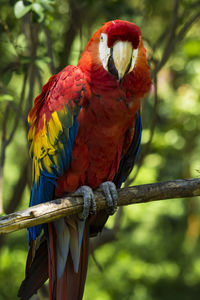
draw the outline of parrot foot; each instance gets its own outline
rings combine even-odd
[[[101,184],[100,187],[102,190],[106,198],[107,205],[108,207],[107,212],[109,215],[113,215],[117,209],[118,199],[118,195],[116,187],[114,183],[110,181],[106,181]]]
[[[89,213],[94,214],[96,213],[96,204],[93,191],[89,186],[84,185],[77,189],[74,194],[78,196],[83,196],[84,203],[83,207],[83,211],[78,215],[80,220],[84,220],[88,217]]]

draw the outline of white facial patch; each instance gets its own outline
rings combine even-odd
[[[132,58],[131,66],[128,72],[128,73],[132,71],[135,65],[136,59],[137,61],[138,51],[138,47],[137,49],[133,49]]]
[[[111,47],[110,49],[107,45],[108,37],[106,33],[101,33],[99,47],[99,56],[101,60],[103,66],[106,71],[110,71],[108,69],[108,64],[109,58],[111,55]],[[138,53],[138,49],[132,49],[132,54],[126,53],[127,56],[126,57],[131,59],[131,63],[130,67],[128,71],[125,70],[122,70],[123,76],[125,73],[125,71],[128,73],[132,71],[135,65],[137,59]],[[114,57],[112,58],[114,58],[114,62],[118,72],[120,72],[120,70],[123,65],[121,66],[121,61],[117,58],[118,56]],[[119,57],[124,57],[124,53],[121,53],[127,48],[122,47],[122,49],[118,47]],[[124,42],[118,43],[121,41],[116,41],[114,45],[113,46],[113,54],[115,49],[114,49],[118,44],[122,45],[129,42]],[[125,57],[122,61],[126,61]],[[128,63],[127,61],[127,65],[128,67]],[[125,68],[126,70],[126,65]]]
[[[108,39],[107,34],[103,33],[102,33],[100,38],[99,49],[99,55],[103,65],[104,69],[106,69],[108,72],[108,66],[107,68],[108,62],[108,61],[110,54],[110,47],[109,49],[107,45],[107,41]]]

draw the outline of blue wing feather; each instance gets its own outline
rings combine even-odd
[[[115,176],[113,181],[116,185],[119,188],[125,180],[126,180],[134,166],[140,147],[141,142],[142,130],[142,125],[140,111],[138,111],[136,118],[135,126],[135,130],[133,139],[131,144],[128,150],[124,156],[122,158],[120,162],[120,165],[117,173]]]
[[[29,133],[29,139],[31,142],[30,153],[33,159],[33,182],[29,207],[31,206],[49,201],[53,199],[55,189],[58,177],[62,176],[64,172],[68,169],[72,158],[72,152],[75,139],[77,135],[78,127],[78,123],[77,116],[78,116],[86,93],[88,88],[85,78],[82,72],[78,67],[72,66],[68,66],[58,74],[51,77],[47,84],[42,89],[42,93],[34,100],[34,106],[29,114],[28,120],[31,125]],[[37,225],[29,229],[29,242],[36,239],[40,234],[45,225]]]
[[[66,169],[68,169],[70,162],[71,162],[73,145],[77,134],[78,128],[78,124],[77,115],[75,115],[73,125],[69,130],[69,136],[67,142],[63,144],[64,146],[63,151],[60,151],[60,158],[58,161],[58,166],[54,164],[51,156],[49,156],[52,163],[50,167],[52,171],[50,174],[45,167],[43,163],[42,165],[43,169],[40,173],[39,181],[37,183],[33,183],[31,195],[30,202],[29,206],[31,206],[46,202],[52,200],[53,198],[55,186],[56,186],[58,177],[62,175]],[[29,242],[36,239],[40,235],[43,225],[39,225],[29,228]]]

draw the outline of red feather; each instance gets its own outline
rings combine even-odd
[[[127,152],[133,140],[135,131],[136,117],[140,107],[140,101],[149,90],[151,85],[150,74],[140,28],[134,24],[126,21],[115,20],[107,23],[94,34],[86,46],[77,67],[69,66],[57,75],[53,76],[43,88],[41,93],[34,102],[34,106],[29,115],[30,122],[38,122],[45,123],[41,121],[44,111],[47,115],[55,110],[60,110],[67,101],[72,107],[79,103],[81,109],[77,119],[79,124],[78,132],[73,146],[71,163],[63,175],[58,178],[54,196],[58,197],[75,190],[82,185],[87,185],[94,189],[105,181],[112,181],[118,171],[121,159]],[[71,253],[69,252],[65,269],[61,277],[57,279],[57,259],[56,232],[53,225],[49,224],[49,276],[50,300],[78,300],[82,299],[87,268],[88,254],[88,244],[89,234],[94,235],[102,228],[107,219],[107,214],[103,211],[87,220],[83,236],[78,273],[75,273]],[[118,40],[131,42],[134,48],[138,48],[138,56],[133,71],[125,75],[121,82],[117,81],[115,77],[104,69],[99,56],[99,44],[101,33],[106,33],[108,37],[108,47],[110,47]],[[34,263],[35,257],[32,263],[27,264],[30,271]],[[51,89],[54,93],[48,96]],[[20,293],[25,297],[26,293]],[[34,286],[34,290],[38,287]]]
[[[113,21],[106,23],[106,29],[105,31],[108,35],[108,46],[109,48],[112,47],[115,42],[119,40],[124,41],[130,41],[135,49],[138,47],[139,41],[139,37],[141,36],[141,32],[139,27],[136,25],[132,23],[119,20],[114,20],[116,21]]]
[[[52,300],[81,300],[83,295],[87,269],[88,259],[88,249],[89,243],[88,245],[89,237],[88,226],[88,222],[86,222],[83,237],[78,273],[74,273],[74,267],[71,255],[69,252],[68,256],[66,266],[63,274],[61,278],[57,278],[56,271],[56,255],[57,257],[56,248],[56,233],[51,224],[49,224],[49,292],[50,290],[49,298]]]

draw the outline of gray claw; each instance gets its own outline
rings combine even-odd
[[[107,213],[110,215],[113,215],[117,209],[118,199],[118,195],[116,187],[114,183],[110,181],[106,181],[100,185],[100,187],[102,190],[106,198],[106,200],[108,207]]]
[[[85,220],[88,216],[90,213],[95,214],[96,212],[96,204],[93,191],[89,186],[82,186],[76,190],[74,194],[77,195],[83,196],[84,203],[83,207],[83,211],[79,214],[79,218],[82,220]]]

